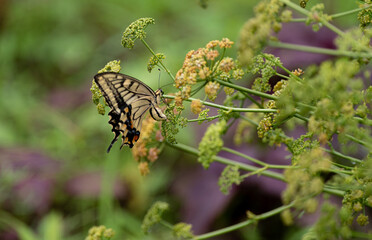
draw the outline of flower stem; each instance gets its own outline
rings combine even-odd
[[[366,7],[358,8],[351,10],[335,14],[331,15],[328,15],[333,19],[341,17],[355,13],[356,13],[362,10],[372,7],[372,5],[368,4],[370,5],[367,4],[367,5],[364,6]],[[307,18],[294,18],[296,19],[292,19],[291,22],[306,22]]]
[[[316,47],[308,46],[303,45],[286,43],[273,41],[268,41],[268,45],[272,47],[288,49],[306,52],[316,53],[335,56],[343,56],[355,58],[371,58],[372,54],[370,53],[354,52],[346,51]]]
[[[250,161],[255,163],[264,167],[276,169],[284,169],[293,168],[292,166],[286,165],[276,165],[268,164],[259,160],[242,153],[233,149],[225,147],[222,147],[222,151],[228,152],[246,159]]]
[[[237,108],[229,107],[222,105],[217,104],[201,100],[199,101],[204,105],[221,109],[228,111],[237,112],[250,112],[269,113],[276,113],[277,111],[278,110],[272,109],[267,109],[249,108]],[[167,95],[163,95],[164,98],[174,99],[175,97],[176,96]],[[192,98],[191,97],[185,100],[186,101],[191,101],[196,100],[198,99]]]
[[[293,9],[307,16],[310,16],[311,12],[290,1],[291,0],[279,0],[282,2]],[[321,23],[328,28],[336,33],[340,36],[344,36],[345,34],[344,32],[339,29],[335,26],[329,23],[326,19],[322,18],[320,18],[319,21]]]
[[[246,164],[234,161],[223,157],[217,156],[216,156],[212,158],[214,161],[219,162],[226,165],[237,166],[242,170],[253,172],[261,169],[257,167],[256,167]],[[194,155],[198,157],[200,151],[195,148],[180,143],[176,144],[171,144],[167,143],[170,147],[175,148]],[[276,179],[278,180],[285,181],[283,175],[279,173],[267,170],[265,171],[260,172],[261,175]]]
[[[262,214],[258,215],[257,215],[253,218],[234,225],[211,232],[197,236],[194,238],[197,240],[205,239],[224,234],[247,226],[253,223],[255,223],[259,220],[265,219],[280,213],[285,210],[290,208],[294,206],[294,205],[293,201],[292,203],[277,208]]]
[[[273,100],[277,100],[277,97],[269,94],[264,93],[250,89],[234,84],[222,80],[216,79],[215,80],[215,81],[222,85],[230,87],[243,92],[247,92],[247,93],[251,94],[265,98]]]
[[[144,39],[140,39],[142,42],[155,58],[156,58],[163,68],[167,73],[173,80],[174,82],[175,80],[175,79],[171,72],[167,69],[161,60],[160,58],[159,60],[155,53],[152,49],[146,42]]]

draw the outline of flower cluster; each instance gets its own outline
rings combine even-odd
[[[372,37],[372,29],[370,28],[363,29],[363,30],[359,28],[355,28],[348,31],[342,36],[340,36],[335,39],[335,43],[338,49],[342,51],[349,51],[358,52],[362,53],[371,51],[370,50],[370,40]],[[364,60],[363,58],[359,59],[363,62]]]
[[[167,121],[163,121],[162,124],[161,133],[165,138],[168,143],[172,144],[176,144],[177,142],[175,136],[179,131],[179,128],[181,128],[185,127],[187,123],[187,119],[185,117],[181,116],[182,111],[184,107],[177,104],[177,100],[176,98],[176,102],[173,102],[169,103],[164,113],[167,117]]]
[[[358,14],[358,19],[360,23],[360,27],[362,28],[366,28],[368,26],[372,23],[372,9],[370,8],[369,8],[361,10]]]
[[[152,163],[157,160],[160,152],[159,146],[164,139],[161,133],[160,127],[160,123],[155,121],[154,119],[148,116],[143,120],[141,131],[141,136],[132,149],[132,153],[135,160],[139,163],[138,167],[141,175],[146,176],[149,172],[149,163]]]
[[[206,131],[204,136],[199,144],[199,155],[198,160],[203,166],[206,170],[213,161],[213,157],[216,156],[221,149],[223,145],[223,141],[221,138],[222,134],[225,132],[227,124],[225,120],[221,120],[215,124],[211,124]]]
[[[321,212],[321,216],[313,228],[312,237],[311,239],[327,240],[330,239],[351,239],[352,233],[348,226],[344,224],[344,221],[350,217],[350,213],[346,211],[342,208],[338,211],[339,207],[327,201],[322,205]],[[341,222],[335,219],[341,218]]]
[[[253,62],[249,67],[248,70],[250,73],[254,75],[259,74],[259,75],[255,80],[252,88],[257,91],[266,92],[271,91],[271,86],[269,83],[270,78],[274,76],[277,72],[276,71],[277,66],[282,65],[280,59],[270,54],[261,54],[254,57]]]
[[[136,39],[142,39],[146,38],[146,32],[144,31],[147,26],[151,24],[155,24],[155,22],[153,18],[141,18],[131,23],[126,29],[123,33],[121,42],[123,47],[126,48],[131,49],[134,47],[134,43]]]
[[[208,82],[206,86],[205,87],[205,93],[210,100],[213,101],[214,101],[217,96],[218,91],[220,88],[220,84],[216,82]]]
[[[314,5],[310,10],[310,14],[309,14],[307,19],[306,20],[306,24],[309,25],[312,23],[314,23],[312,26],[312,27],[314,31],[318,31],[322,25],[321,22],[324,21],[328,21],[332,20],[332,17],[324,13],[324,4],[322,3],[321,3]]]
[[[108,240],[112,239],[114,236],[114,231],[110,228],[106,228],[106,227],[102,225],[100,226],[95,226],[89,229],[88,236],[84,239],[87,240],[92,240],[103,239],[103,237]]]
[[[146,234],[148,234],[150,230],[150,228],[161,221],[163,212],[169,209],[169,204],[165,202],[156,201],[151,207],[146,214],[142,223],[142,231]]]
[[[279,18],[279,13],[283,4],[278,0],[270,0],[270,2],[266,1],[261,1],[255,8],[255,17],[247,21],[244,25],[240,33],[239,48],[239,61],[244,65],[250,65],[254,56],[255,56],[257,52],[263,48],[266,42],[270,37],[272,30],[278,32],[282,25],[278,22]],[[283,18],[288,22],[288,11]]]
[[[202,110],[203,106],[200,100],[198,99],[196,99],[192,101],[191,106],[191,111],[195,114],[199,114]]]
[[[318,202],[315,196],[319,195],[323,190],[324,181],[320,176],[320,172],[327,172],[331,166],[331,157],[319,148],[313,148],[298,155],[294,155],[292,161],[296,167],[288,169],[284,172],[284,176],[288,185],[282,196],[284,203],[289,203],[295,200],[295,208],[302,209],[310,213],[314,212],[317,208]]]
[[[224,80],[232,78],[241,79],[244,74],[243,70],[241,70],[236,62],[231,57],[224,57],[225,50],[233,45],[233,42],[227,38],[223,38],[221,41],[217,40],[213,40],[206,44],[205,48],[201,48],[189,51],[186,56],[182,68],[177,73],[175,77],[175,82],[174,86],[180,90],[176,95],[176,101],[178,105],[182,105],[182,101],[189,98],[191,94],[192,88],[198,81],[206,81],[205,92],[209,99],[213,100],[216,98],[220,85],[212,79],[218,78]]]
[[[372,207],[372,156],[368,156],[365,160],[362,165],[357,168],[352,177],[348,178],[346,183],[349,189],[344,196],[343,203],[344,212],[345,211],[349,213],[346,223],[349,227],[351,225],[355,217],[358,224],[362,226],[366,226],[369,222],[369,219],[367,215],[365,215],[365,206]],[[343,184],[345,187],[345,182],[339,184]]]
[[[220,176],[218,184],[220,187],[221,192],[226,195],[228,194],[230,189],[231,189],[232,184],[240,184],[242,181],[242,179],[239,172],[239,168],[238,166],[234,166],[228,165],[223,171]]]
[[[182,222],[181,223],[175,224],[173,227],[173,235],[178,239],[194,239],[195,236],[194,235],[191,230],[192,226],[191,224],[187,224]]]
[[[154,67],[160,63],[158,62],[161,62],[164,58],[165,60],[165,55],[162,53],[158,53],[154,55],[149,59],[149,61],[147,65],[147,69],[150,73]]]

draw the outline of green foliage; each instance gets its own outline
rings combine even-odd
[[[240,177],[239,168],[238,166],[229,166],[231,165],[225,167],[225,168],[221,174],[218,184],[219,184],[221,192],[226,195],[228,194],[230,189],[231,189],[232,184],[234,184],[239,185],[243,179]]]
[[[175,103],[170,103],[164,113],[167,117],[167,121],[162,122],[162,135],[165,136],[167,142],[171,144],[173,144],[177,143],[176,139],[176,135],[179,131],[179,128],[181,128],[185,127],[187,123],[187,119],[186,118],[181,116],[181,113],[184,108],[182,107],[184,106],[178,106],[177,107]]]
[[[142,40],[146,38],[146,34],[145,30],[149,24],[155,24],[155,20],[152,18],[140,18],[134,22],[129,25],[123,33],[121,42],[123,47],[125,48],[132,49],[134,46],[134,41],[138,39]]]
[[[150,57],[149,61],[147,65],[147,69],[150,73],[152,71],[154,67],[158,65],[160,61],[161,62],[164,58],[165,60],[165,55],[162,53],[158,53],[155,55]]]
[[[100,226],[95,226],[89,229],[88,236],[84,239],[87,240],[97,240],[95,239],[104,240],[109,240],[113,238],[115,234],[113,230],[110,228],[106,228],[106,227],[102,225]]]
[[[371,24],[372,20],[372,10],[370,9],[364,9],[358,13],[358,19],[360,23],[360,27],[362,28],[366,28],[367,27]]]
[[[339,239],[337,238],[345,239],[349,239],[351,236],[351,231],[347,225],[340,226],[340,223],[336,220],[338,217],[338,207],[328,202],[325,202],[322,207],[321,212],[321,216],[320,218],[314,227],[314,231],[317,239],[325,240],[328,239]],[[340,213],[343,218],[348,218],[349,213],[347,213],[341,209]]]
[[[213,161],[213,157],[215,157],[221,149],[224,143],[223,142],[222,138],[221,138],[226,129],[226,124],[227,124],[225,120],[222,120],[214,124],[211,124],[206,131],[200,143],[199,144],[199,155],[198,160],[203,166],[203,167],[207,169]]]
[[[148,234],[150,230],[155,224],[159,223],[162,219],[162,215],[164,211],[168,210],[169,206],[168,203],[164,202],[156,201],[151,207],[146,214],[142,223],[142,227],[141,225],[142,231],[146,234]]]
[[[277,31],[280,26],[278,15],[283,5],[282,1],[276,0],[269,1],[263,1],[258,4],[255,8],[255,17],[250,19],[244,24],[240,33],[239,60],[243,66],[244,65],[249,66],[252,62],[255,56],[264,46],[264,45],[270,37],[272,30]]]
[[[178,239],[194,239],[194,235],[191,230],[192,226],[191,224],[181,223],[179,223],[173,226],[173,233],[177,238]]]
[[[275,75],[276,73],[276,66],[282,65],[279,58],[277,58],[270,54],[261,54],[256,56],[255,56],[253,60],[253,64],[248,68],[248,72],[249,72],[255,75],[255,74],[259,74],[259,76],[261,76],[256,78],[252,87],[252,89],[263,92],[267,92],[271,91],[271,87],[269,84],[269,79]]]

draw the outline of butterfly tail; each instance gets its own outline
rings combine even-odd
[[[120,134],[119,127],[119,125],[120,115],[115,112],[116,111],[111,110],[108,115],[110,116],[109,124],[113,125],[112,126],[112,131],[114,134],[115,135],[113,140],[112,140],[110,145],[109,146],[107,150],[107,153],[109,153],[113,145],[117,140]]]

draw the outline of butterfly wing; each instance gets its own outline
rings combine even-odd
[[[113,72],[106,72],[95,75],[94,79],[96,83],[100,89],[106,101],[110,108],[119,113],[133,101],[139,98],[146,96],[152,96],[154,100],[156,97],[155,93],[152,89],[142,82],[134,78],[127,75],[122,74]]]
[[[160,111],[161,119],[159,117],[155,120],[162,120],[166,119],[165,115],[159,109],[157,102],[158,94],[145,84],[134,78],[123,74],[111,72],[99,73],[93,78],[99,87],[107,103],[111,109],[109,113],[110,118],[109,122],[112,126],[112,131],[115,135],[107,151],[108,153],[113,145],[117,140],[121,133],[122,135],[122,143],[121,147],[128,144],[130,148],[133,147],[133,142],[136,142],[139,138],[142,119],[145,113],[151,108],[151,116],[153,116],[152,112],[156,109],[156,112]]]

